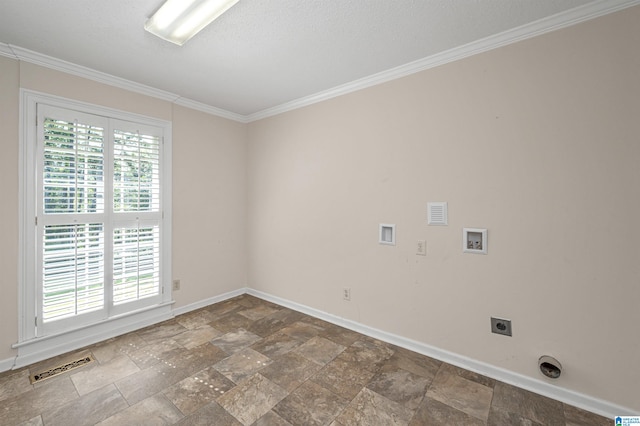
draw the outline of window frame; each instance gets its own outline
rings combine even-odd
[[[171,168],[172,148],[172,123],[168,121],[25,89],[20,89],[19,182],[19,251],[19,298],[18,302],[19,316],[18,341],[13,347],[18,349],[18,356],[25,358],[24,365],[37,353],[47,352],[50,356],[54,347],[67,346],[73,341],[86,343],[90,340],[103,339],[108,335],[137,328],[171,317],[172,294],[171,279],[171,233],[171,194],[172,172]],[[161,204],[160,233],[160,259],[161,265],[159,303],[145,307],[136,307],[126,312],[115,309],[108,318],[76,328],[42,336],[36,334],[38,308],[36,304],[37,290],[37,252],[36,199],[39,189],[36,175],[38,152],[35,141],[38,137],[37,108],[39,104],[95,115],[118,121],[127,122],[162,129],[162,155],[160,159],[161,176],[160,193]],[[105,167],[113,168],[108,155],[105,159]]]

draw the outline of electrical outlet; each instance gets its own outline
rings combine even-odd
[[[172,285],[172,289],[173,291],[177,291],[180,290],[181,284],[180,280],[176,279],[178,280],[173,280]]]
[[[351,299],[351,290],[352,289],[344,287],[346,288],[343,288],[343,300],[348,301],[352,300]]]
[[[491,332],[497,334],[505,335],[508,336],[512,336],[512,331],[511,320],[491,317]]]
[[[426,256],[426,240],[419,240],[417,241],[416,250],[416,254],[419,255]]]

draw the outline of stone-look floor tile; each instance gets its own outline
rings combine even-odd
[[[512,413],[533,421],[547,425],[565,425],[563,403],[501,382],[496,382],[492,404],[495,408]]]
[[[273,411],[277,413],[283,419],[294,425],[302,425],[309,426],[330,424],[343,409],[347,406],[349,401],[342,398],[330,391],[310,381],[303,384],[274,407]]]
[[[224,351],[216,346],[214,346],[211,342],[207,342],[188,351],[201,360],[199,361],[207,366],[212,365],[224,359],[230,355]]]
[[[309,379],[342,397],[348,400],[353,399],[358,393],[371,379],[375,373],[367,369],[360,367],[357,363],[349,362],[336,358],[321,370]]]
[[[170,387],[163,392],[168,399],[185,415],[189,415],[193,413],[233,388],[236,385],[212,367],[209,367],[181,381]]]
[[[12,425],[27,421],[42,413],[51,411],[71,401],[78,399],[79,396],[73,384],[68,376],[56,380],[47,380],[39,387],[4,400],[0,405],[0,425]]]
[[[316,336],[295,349],[295,352],[323,366],[332,360],[347,348],[323,337]]]
[[[242,350],[261,340],[261,337],[242,328],[241,328],[231,332],[229,332],[212,340],[211,343],[223,350],[228,354],[232,354]]]
[[[238,311],[238,314],[243,316],[251,320],[251,321],[255,321],[261,319],[278,311],[279,310],[269,306],[258,305],[258,306],[244,310]]]
[[[42,416],[44,424],[53,426],[57,425],[64,426],[72,425],[77,426],[81,426],[85,425],[90,426],[112,416],[128,407],[127,403],[113,384],[109,385],[80,397],[80,398],[58,407],[52,410],[43,412]]]
[[[254,426],[293,426],[292,424],[285,420],[273,411],[273,410],[268,412],[251,425]]]
[[[5,399],[16,396],[25,392],[27,392],[33,389],[29,378],[30,374],[26,367],[16,371],[10,371],[0,374],[0,402]]]
[[[161,364],[159,368],[165,378],[170,385],[174,384],[193,374],[206,368],[225,358],[226,354],[221,350],[208,343],[168,359]]]
[[[238,329],[247,329],[254,323],[246,317],[239,315],[238,311],[235,311],[216,319],[210,323],[210,325],[223,333],[226,333],[235,331]]]
[[[453,425],[476,426],[484,426],[485,422],[469,415],[450,406],[429,398],[425,398],[409,424],[411,426],[436,425]],[[509,423],[503,423],[502,426],[516,426]]]
[[[176,317],[175,319],[177,323],[190,330],[201,327],[207,325],[216,319],[216,316],[211,312],[205,308],[197,310]]]
[[[336,420],[341,424],[345,426],[378,425],[408,425],[414,415],[413,411],[374,392],[366,388],[364,388],[339,416]]]
[[[171,425],[176,423],[184,417],[177,408],[162,394],[158,394],[143,400],[114,415],[97,424],[103,426],[142,425]]]
[[[501,426],[505,425],[514,426],[542,426],[542,424],[523,417],[517,414],[512,413],[508,412],[492,407],[490,410],[489,416],[487,422],[487,426]]]
[[[287,334],[278,332],[252,345],[251,348],[273,359],[281,356],[289,352],[302,344],[303,342],[292,337]]]
[[[325,330],[320,327],[303,321],[298,321],[291,324],[280,330],[281,332],[286,334],[296,339],[304,341],[308,340],[316,336],[321,332]]]
[[[214,368],[236,384],[249,377],[273,362],[271,359],[250,348],[246,348],[219,362],[214,365]]]
[[[477,373],[451,365],[452,364],[443,363],[441,368],[446,371],[457,375],[464,378],[483,385],[492,388],[494,387],[496,382],[495,379],[490,378],[478,373]]]
[[[229,300],[223,301],[215,304],[204,307],[203,309],[209,312],[213,315],[214,321],[224,316],[242,309],[246,308],[237,303],[232,299]]]
[[[259,372],[264,376],[273,382],[290,392],[299,386],[315,373],[320,370],[321,366],[294,352],[290,352],[263,369]]]
[[[255,321],[248,327],[248,331],[252,332],[263,337],[266,337],[277,332],[286,327],[304,318],[303,314],[287,309],[281,309],[281,310]]]
[[[492,399],[492,389],[485,386],[461,377],[456,374],[441,369],[433,380],[427,392],[427,397],[434,399],[451,406],[483,421],[487,420]]]
[[[403,348],[395,347],[393,356],[386,362],[386,365],[391,365],[405,370],[430,380],[430,381],[434,378],[443,363],[440,361]]]
[[[19,424],[17,425],[20,426],[44,426],[44,424],[42,420],[42,418],[40,415],[33,418]]]
[[[380,366],[392,356],[394,352],[388,345],[382,342],[371,339],[363,339],[355,342],[339,355],[339,358],[349,362],[357,363],[363,367],[375,372],[380,368]]]
[[[326,338],[340,345],[347,347],[349,346],[358,340],[361,339],[362,335],[355,332],[339,326],[332,324],[328,324],[320,334],[319,332],[319,336]]]
[[[170,338],[187,330],[186,328],[174,320],[170,320],[157,325],[148,327],[142,330],[137,332],[138,336],[148,343],[155,343]]]
[[[245,308],[251,308],[259,306],[263,306],[275,308],[279,308],[279,306],[273,303],[255,296],[247,294],[242,295],[237,297],[236,302],[241,305]]]
[[[133,351],[128,354],[129,358],[141,369],[148,368],[164,361],[170,357],[186,352],[185,348],[178,344],[172,338],[168,338],[147,345],[137,350]]]
[[[569,405],[564,404],[564,411],[566,423],[566,426],[610,426],[613,420]]]
[[[140,369],[127,355],[121,355],[101,364],[95,364],[77,372],[71,372],[70,377],[80,395],[84,395],[103,387],[127,376],[140,371]]]
[[[127,355],[140,349],[147,345],[148,343],[140,338],[136,333],[129,333],[97,344],[90,348],[96,360],[98,360],[101,364],[107,362],[121,355]]]
[[[244,425],[246,426],[250,425],[269,411],[278,403],[287,396],[287,391],[259,374],[258,373],[246,380],[218,399],[218,403]]]
[[[367,386],[367,388],[391,400],[402,404],[406,407],[412,410],[416,410],[424,397],[430,382],[430,380],[407,371],[390,366],[381,370],[370,382]]]
[[[197,411],[181,420],[177,425],[182,426],[241,426],[243,425],[216,402],[214,400]]]
[[[191,329],[177,335],[172,338],[176,343],[188,349],[194,348],[210,341],[222,335],[222,333],[209,325],[204,325],[197,328]]]
[[[135,404],[159,392],[183,379],[183,377],[172,382],[173,368],[163,363],[128,376],[120,380],[115,382],[116,386],[127,401],[131,405]]]

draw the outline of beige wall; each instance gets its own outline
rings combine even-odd
[[[173,294],[178,307],[243,288],[246,284],[246,125],[176,106],[173,115],[174,144],[173,151],[173,275],[181,280],[181,290]]]
[[[2,241],[0,252],[1,281],[3,296],[0,300],[0,362],[15,355],[10,346],[18,339],[18,281],[17,274],[18,250],[18,152],[19,87],[171,121],[173,129],[172,143],[173,151],[173,276],[182,280],[182,289],[174,294],[175,308],[181,308],[244,287],[246,283],[245,229],[246,193],[246,125],[241,124],[177,106],[171,103],[30,64],[0,57],[0,123],[3,130],[0,191],[3,195],[0,211]]]
[[[250,124],[248,156],[248,235],[250,287],[373,327],[538,379],[537,357],[552,354],[564,364],[564,374],[556,385],[640,411],[637,386],[640,382],[638,326],[640,322],[640,196],[640,77],[640,6],[325,102]],[[488,228],[489,254],[485,256],[461,253],[462,227]],[[448,201],[449,227],[435,227],[426,225],[426,204],[430,201]],[[396,223],[398,243],[395,247],[376,244],[378,223]],[[512,318],[513,338],[490,334],[489,316]],[[427,239],[428,256],[415,255],[417,239]],[[351,302],[341,300],[341,288],[351,287]]]
[[[18,86],[19,82],[19,66],[17,61],[0,56],[0,127],[3,135],[0,141],[1,152],[0,157],[0,193],[2,197],[0,204],[0,286],[2,293],[0,300],[0,361],[8,358],[14,354],[10,346],[17,341],[18,333],[18,288],[17,284],[18,278],[18,195],[18,137],[19,127],[18,122],[19,112],[18,108],[19,100]]]

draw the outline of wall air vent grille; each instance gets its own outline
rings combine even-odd
[[[428,225],[448,225],[447,202],[429,202],[428,205]]]

